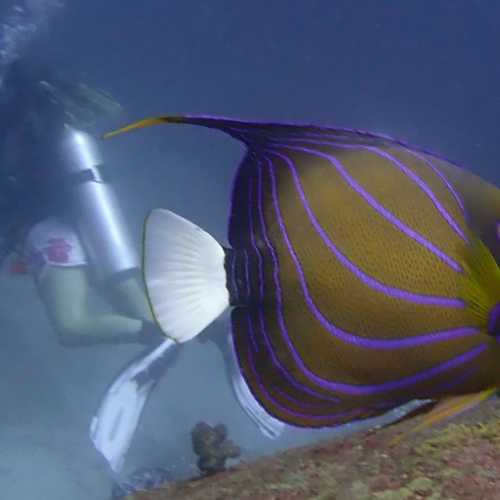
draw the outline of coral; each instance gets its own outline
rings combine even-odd
[[[222,424],[218,424],[213,427],[204,422],[198,422],[191,432],[192,442],[194,451],[199,458],[197,464],[200,471],[207,475],[216,473],[225,470],[225,464],[227,459],[232,458],[236,458],[240,456],[240,450],[227,436],[227,428]]]

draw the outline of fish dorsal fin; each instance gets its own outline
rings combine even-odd
[[[463,297],[468,304],[471,310],[484,328],[488,330],[488,333],[495,334],[497,328],[500,323],[500,315],[497,310],[500,302],[500,270],[492,254],[483,242],[477,236],[470,236],[470,245],[466,248],[465,259],[466,274],[463,291]]]
[[[328,140],[343,143],[365,145],[398,145],[414,149],[418,149],[396,139],[382,134],[378,134],[358,129],[351,129],[304,123],[261,122],[240,120],[222,117],[198,115],[164,115],[140,120],[105,134],[103,138],[110,138],[123,133],[159,124],[184,124],[201,126],[219,130],[248,145],[266,144],[270,141],[279,141],[294,140],[306,137],[313,140]]]

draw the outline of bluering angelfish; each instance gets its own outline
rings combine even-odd
[[[153,210],[145,222],[144,257],[145,283],[154,315],[163,333],[181,343],[194,337],[231,305],[232,337],[241,372],[253,395],[268,413],[289,424],[310,427],[333,426],[353,420],[375,416],[414,398],[445,400],[428,420],[438,420],[489,396],[500,383],[500,279],[497,222],[500,218],[500,189],[435,155],[385,136],[359,131],[307,125],[250,122],[202,116],[166,116],[138,122],[108,135],[160,123],[177,123],[199,125],[223,131],[246,144],[247,152],[235,176],[229,220],[229,248],[223,248],[208,233],[168,210]]]

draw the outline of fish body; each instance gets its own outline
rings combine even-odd
[[[443,399],[459,395],[476,394],[498,386],[500,378],[500,348],[496,339],[500,331],[500,275],[497,263],[499,249],[497,223],[500,219],[500,191],[494,186],[442,158],[388,137],[365,132],[309,125],[246,122],[221,118],[181,116],[143,120],[118,132],[164,122],[200,125],[224,131],[246,145],[246,154],[235,175],[228,228],[229,247],[224,249],[201,229],[167,210],[154,210],[145,223],[144,254],[146,286],[156,320],[167,335],[182,343],[198,334],[227,307],[231,305],[232,338],[241,373],[255,399],[272,416],[291,425],[310,427],[332,426],[381,414],[412,399]]]

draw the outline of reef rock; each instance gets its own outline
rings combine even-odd
[[[172,483],[158,490],[135,494],[130,500],[311,500],[413,500],[425,498],[435,500],[496,500],[500,498],[500,398],[495,397],[477,408],[447,422],[421,432],[409,435],[395,445],[390,443],[394,437],[416,425],[422,417],[416,417],[383,429],[356,434],[340,440],[329,441],[288,451],[250,463],[243,463],[219,473],[198,479]]]

